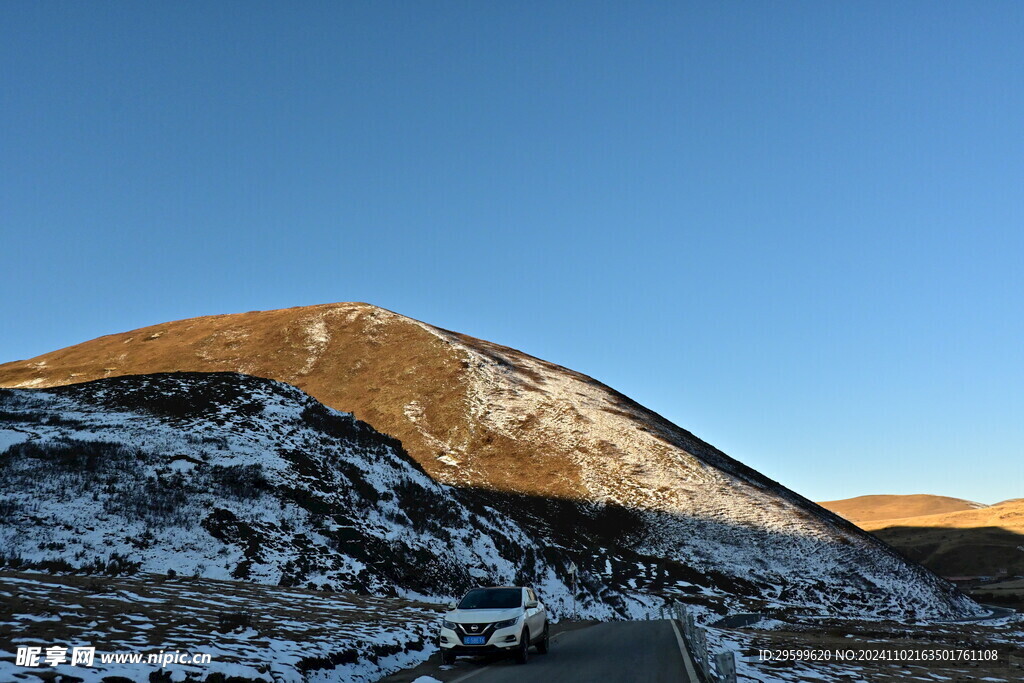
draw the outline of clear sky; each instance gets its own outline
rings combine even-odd
[[[935,493],[989,502],[1024,496],[1024,8],[1021,2],[744,2],[0,2],[0,256],[2,263],[0,362],[25,358],[112,332],[199,315],[358,300],[527,351],[599,378],[802,494],[819,500],[873,493]]]

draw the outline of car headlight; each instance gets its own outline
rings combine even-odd
[[[456,628],[456,624],[446,619],[442,619],[442,626],[447,629],[455,630]]]
[[[518,615],[517,617],[510,619],[494,623],[494,627],[497,629],[505,628],[513,626],[519,622],[520,618]]]

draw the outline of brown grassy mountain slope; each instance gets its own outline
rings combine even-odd
[[[863,527],[861,523],[955,512],[985,507],[984,505],[961,499],[924,494],[910,495],[869,495],[831,501],[819,502],[819,504],[846,519]]]
[[[983,508],[899,519],[862,522],[860,526],[876,535],[914,560],[945,576],[993,576],[1005,573],[1024,576],[1024,499],[1014,499]]]
[[[549,496],[605,500],[625,486],[632,489],[632,502],[655,508],[678,508],[670,499],[680,476],[722,486],[699,458],[725,462],[738,474],[768,481],[679,428],[588,377],[509,348],[439,329],[367,304],[347,303],[188,319],[106,336],[28,360],[0,365],[0,386],[19,388],[55,386],[120,375],[180,371],[235,371],[291,383],[333,408],[344,410],[396,437],[436,480]],[[678,453],[683,444],[690,457]]]
[[[947,584],[901,558],[870,535],[735,460],[658,415],[591,378],[509,348],[440,329],[367,304],[345,303],[183,320],[104,337],[28,360],[0,365],[0,386],[36,388],[120,375],[181,371],[232,371],[284,381],[402,441],[407,451],[434,478],[445,483],[550,499],[582,501],[577,510],[605,533],[623,523],[616,560],[628,564],[635,553],[675,563],[702,577],[714,576],[718,590],[834,610],[865,609],[880,612],[961,615],[977,609]],[[594,564],[617,571],[596,548]],[[558,523],[538,513],[536,524]]]
[[[124,333],[110,335],[24,361],[0,365],[0,385],[15,388],[54,386],[120,375],[181,371],[232,371],[284,381],[303,390],[329,406],[349,412],[399,438],[435,478],[446,479],[454,472],[437,459],[455,449],[475,444],[461,412],[447,409],[465,405],[468,399],[464,360],[438,335],[425,326],[366,304],[340,304],[212,316],[166,323]],[[499,484],[508,479],[498,467],[492,474]]]

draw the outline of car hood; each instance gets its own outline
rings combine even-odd
[[[517,607],[518,608],[498,609],[482,609],[456,610],[446,613],[445,618],[450,621],[457,623],[487,623],[501,621],[514,618],[523,614],[523,608]]]

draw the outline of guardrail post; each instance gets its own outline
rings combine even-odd
[[[733,651],[724,651],[715,655],[715,659],[717,672],[717,678],[720,683],[736,683],[736,676],[735,657]]]
[[[700,667],[706,678],[710,678],[710,665],[704,629],[699,628],[694,629],[694,647],[696,656]]]
[[[671,611],[674,617],[680,621],[684,638],[686,644],[703,680],[712,681],[710,662],[704,630],[696,624],[694,616],[690,613],[685,604],[680,602],[676,602],[671,605]]]

